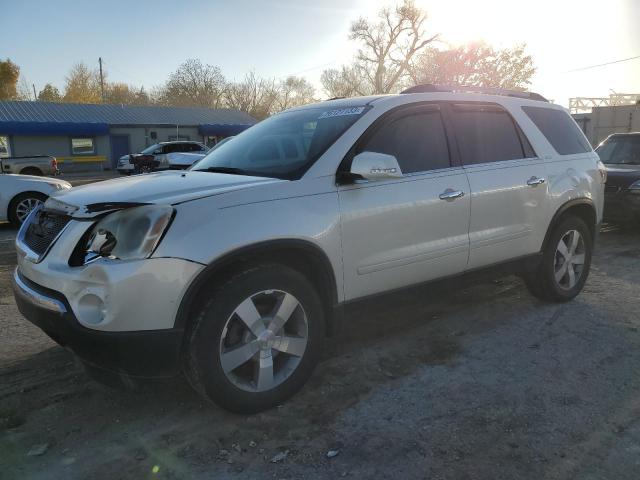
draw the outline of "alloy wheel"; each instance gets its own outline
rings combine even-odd
[[[566,290],[572,289],[579,281],[582,275],[585,261],[585,245],[584,240],[581,235],[577,230],[570,230],[562,236],[557,246],[554,262],[554,272],[555,280],[559,287]]]
[[[227,320],[222,333],[219,349],[220,364],[227,378],[236,386],[246,391],[255,392],[263,392],[273,389],[285,381],[297,368],[306,350],[308,339],[308,323],[307,316],[300,302],[292,294],[279,290],[265,290],[252,295],[239,304]]]
[[[16,216],[19,222],[22,223],[34,209],[43,203],[40,199],[34,198],[25,198],[16,205]]]

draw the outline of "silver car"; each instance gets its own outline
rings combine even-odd
[[[173,171],[130,177],[79,187],[55,195],[27,219],[17,238],[18,264],[14,279],[16,300],[25,317],[75,353],[95,375],[122,378],[166,377],[184,373],[198,393],[232,411],[255,412],[279,404],[302,387],[317,364],[325,338],[338,333],[344,305],[407,287],[487,269],[519,273],[535,297],[562,303],[578,295],[587,280],[593,245],[602,215],[605,170],[577,125],[563,108],[550,104],[537,94],[506,91],[475,93],[421,85],[402,94],[334,100],[290,110],[259,123],[211,153],[188,171]]]

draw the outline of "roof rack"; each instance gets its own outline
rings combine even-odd
[[[539,101],[548,102],[546,98],[539,94],[532,92],[519,91],[499,88],[487,87],[466,86],[462,85],[446,86],[430,84],[421,84],[406,89],[401,92],[401,94],[421,93],[440,92],[471,92],[515,97]]]

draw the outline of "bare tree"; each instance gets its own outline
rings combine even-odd
[[[483,43],[470,43],[470,44],[446,50],[429,49],[420,56],[410,70],[412,80],[414,84],[427,83],[446,85],[464,85],[516,89],[525,89],[531,82],[531,78],[535,72],[532,57],[525,53],[525,45],[518,45],[514,47],[497,50],[490,46]]]
[[[388,7],[381,10],[378,15],[378,20],[374,22],[362,17],[352,24],[349,38],[360,43],[361,47],[358,51],[353,67],[368,89],[366,93],[379,94],[391,93],[399,89],[402,81],[406,76],[414,57],[437,39],[438,35],[426,36],[424,26],[427,16],[423,10],[416,6],[413,0],[404,0],[402,4],[392,8]]]
[[[280,82],[277,88],[277,95],[274,104],[275,109],[273,113],[297,106],[315,102],[315,88],[305,79],[301,77],[290,76]]]
[[[199,59],[189,59],[179,66],[177,70],[170,75],[168,80],[158,93],[158,101],[166,105],[187,106],[199,106],[213,108],[218,108],[223,105],[226,81],[219,67],[203,64]]]
[[[323,71],[320,80],[325,92],[330,98],[339,97],[348,97],[365,95],[369,93],[370,89],[365,83],[359,73],[358,69],[354,67],[342,66],[342,69],[328,69]]]
[[[226,95],[226,105],[230,108],[234,108],[247,113],[257,119],[263,119],[269,116],[273,111],[278,95],[278,89],[275,81],[260,78],[252,71],[240,82],[234,82],[228,85]]]

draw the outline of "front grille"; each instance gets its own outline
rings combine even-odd
[[[40,210],[35,213],[26,229],[22,242],[26,245],[34,252],[39,255],[43,255],[58,235],[71,219],[70,216],[57,213]]]

